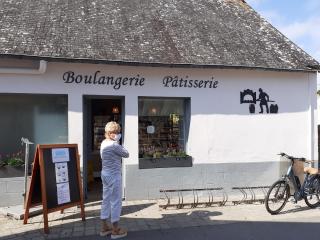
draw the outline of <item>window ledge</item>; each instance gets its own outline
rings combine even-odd
[[[184,157],[171,157],[151,158],[139,158],[139,169],[143,169],[162,168],[183,167],[192,167],[193,165],[192,158],[191,156],[188,156]]]
[[[24,172],[25,170],[24,165],[22,166],[16,166],[18,167],[12,166],[4,166],[0,167],[0,178],[5,178],[18,177],[22,177],[24,176]]]

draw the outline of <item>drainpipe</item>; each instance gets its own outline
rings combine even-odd
[[[0,68],[0,73],[9,74],[36,74],[34,75],[40,74],[44,74],[46,72],[47,66],[47,61],[41,60],[40,61],[39,68],[37,69],[18,68]]]

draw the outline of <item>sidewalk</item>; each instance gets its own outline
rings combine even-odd
[[[228,202],[226,206],[220,207],[216,207],[185,209],[177,209],[163,210],[159,209],[158,203],[154,201],[128,201],[123,203],[123,209],[122,213],[121,224],[127,228],[129,233],[161,229],[165,231],[172,229],[201,226],[214,226],[223,225],[223,227],[231,226],[239,222],[259,222],[263,223],[267,222],[296,223],[320,223],[320,208],[314,209],[309,209],[302,200],[297,204],[288,203],[282,212],[278,215],[270,215],[265,209],[264,204],[232,205]],[[72,237],[95,236],[99,235],[100,225],[100,221],[99,217],[100,209],[100,201],[86,204],[85,210],[86,214],[86,221],[82,223],[78,208],[66,209],[64,213],[56,212],[49,215],[49,222],[50,234],[47,235],[43,233],[43,222],[42,215],[36,217],[30,218],[28,224],[23,225],[23,221],[10,219],[0,216],[0,239],[16,240],[31,239],[35,240],[42,239],[55,239]]]

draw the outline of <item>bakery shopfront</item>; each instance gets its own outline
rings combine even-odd
[[[122,144],[130,151],[130,158],[123,161],[124,192],[126,199],[150,199],[159,197],[159,188],[181,188],[217,186],[229,187],[236,186],[238,181],[259,184],[270,182],[278,176],[279,161],[275,154],[283,150],[305,156],[312,156],[317,148],[311,144],[314,137],[313,117],[313,88],[309,87],[316,84],[316,75],[312,72],[279,72],[256,70],[148,67],[142,66],[117,66],[77,63],[55,63],[47,62],[44,74],[2,74],[0,100],[2,116],[1,121],[2,128],[1,133],[1,144],[9,153],[16,152],[21,147],[19,141],[22,136],[35,143],[77,143],[80,149],[84,183],[88,198],[100,196],[99,187],[100,162],[99,151],[100,144],[104,137],[104,126],[109,121],[118,121],[122,127]],[[259,88],[270,97],[260,114]],[[275,112],[274,105],[278,108]]]
[[[8,40],[10,31],[5,32],[0,41],[0,152],[2,160],[21,153],[21,136],[36,144],[57,143],[76,143],[79,147],[84,188],[88,199],[99,199],[101,192],[99,181],[101,166],[99,154],[100,144],[104,137],[104,126],[109,121],[116,121],[122,125],[121,143],[128,149],[131,157],[123,160],[123,193],[126,200],[159,198],[159,189],[222,187],[227,190],[237,186],[269,185],[280,175],[280,161],[276,153],[284,152],[309,158],[317,158],[316,90],[318,62],[287,40],[248,6],[244,8],[243,1],[217,1],[211,4],[224,8],[219,18],[212,17],[217,9],[209,7],[206,14],[202,13],[199,3],[208,1],[202,0],[193,6],[196,15],[192,16],[177,1],[173,2],[183,12],[171,19],[177,13],[162,5],[164,0],[153,4],[160,12],[167,8],[166,14],[162,14],[161,25],[154,15],[144,15],[155,20],[150,26],[141,18],[131,20],[149,30],[132,40],[129,36],[136,36],[136,28],[116,28],[124,37],[120,39],[111,38],[109,25],[98,24],[94,26],[104,33],[95,36],[110,38],[102,39],[90,38],[90,45],[83,36],[91,36],[84,27],[82,34],[73,40],[71,30],[71,45],[67,42],[43,46],[42,50],[21,43],[17,49]],[[22,203],[23,173],[8,177],[0,169],[0,202],[2,206]],[[200,15],[208,21],[208,26],[187,20],[183,16],[197,20]],[[247,39],[241,45],[237,36],[225,38],[223,34],[234,34],[238,32]],[[177,25],[168,24],[172,21],[184,21],[185,31],[176,29]],[[24,20],[35,17],[19,5]],[[267,34],[274,36],[257,46],[256,36],[260,36],[264,41]],[[30,37],[38,32],[30,30],[34,21],[25,21],[29,24],[25,31],[30,33]],[[194,25],[195,35],[178,35],[186,32]],[[232,18],[234,22],[243,22],[243,27],[227,24]],[[49,7],[65,9],[59,1]],[[50,42],[53,35],[47,34],[46,42]],[[246,30],[256,28],[254,36]],[[19,19],[9,23],[19,26]],[[101,6],[95,10],[103,10],[102,2],[96,1]],[[25,35],[15,37],[18,43]],[[38,20],[40,24],[45,21],[40,15]],[[150,11],[144,6],[140,6],[146,12]],[[58,26],[49,31],[59,31]],[[265,27],[256,26],[257,21]],[[218,38],[207,39],[210,35]],[[60,14],[58,10],[50,14]],[[246,21],[249,17],[256,21]],[[69,26],[76,31],[76,26]],[[35,150],[32,144],[31,153]],[[169,40],[168,35],[173,34]]]

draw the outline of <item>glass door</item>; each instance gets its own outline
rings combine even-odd
[[[85,96],[84,99],[84,155],[84,182],[87,200],[92,201],[101,200],[102,187],[100,175],[101,169],[100,147],[101,143],[105,138],[105,131],[104,129],[107,122],[112,121],[119,123],[123,132],[123,98],[114,96]]]

